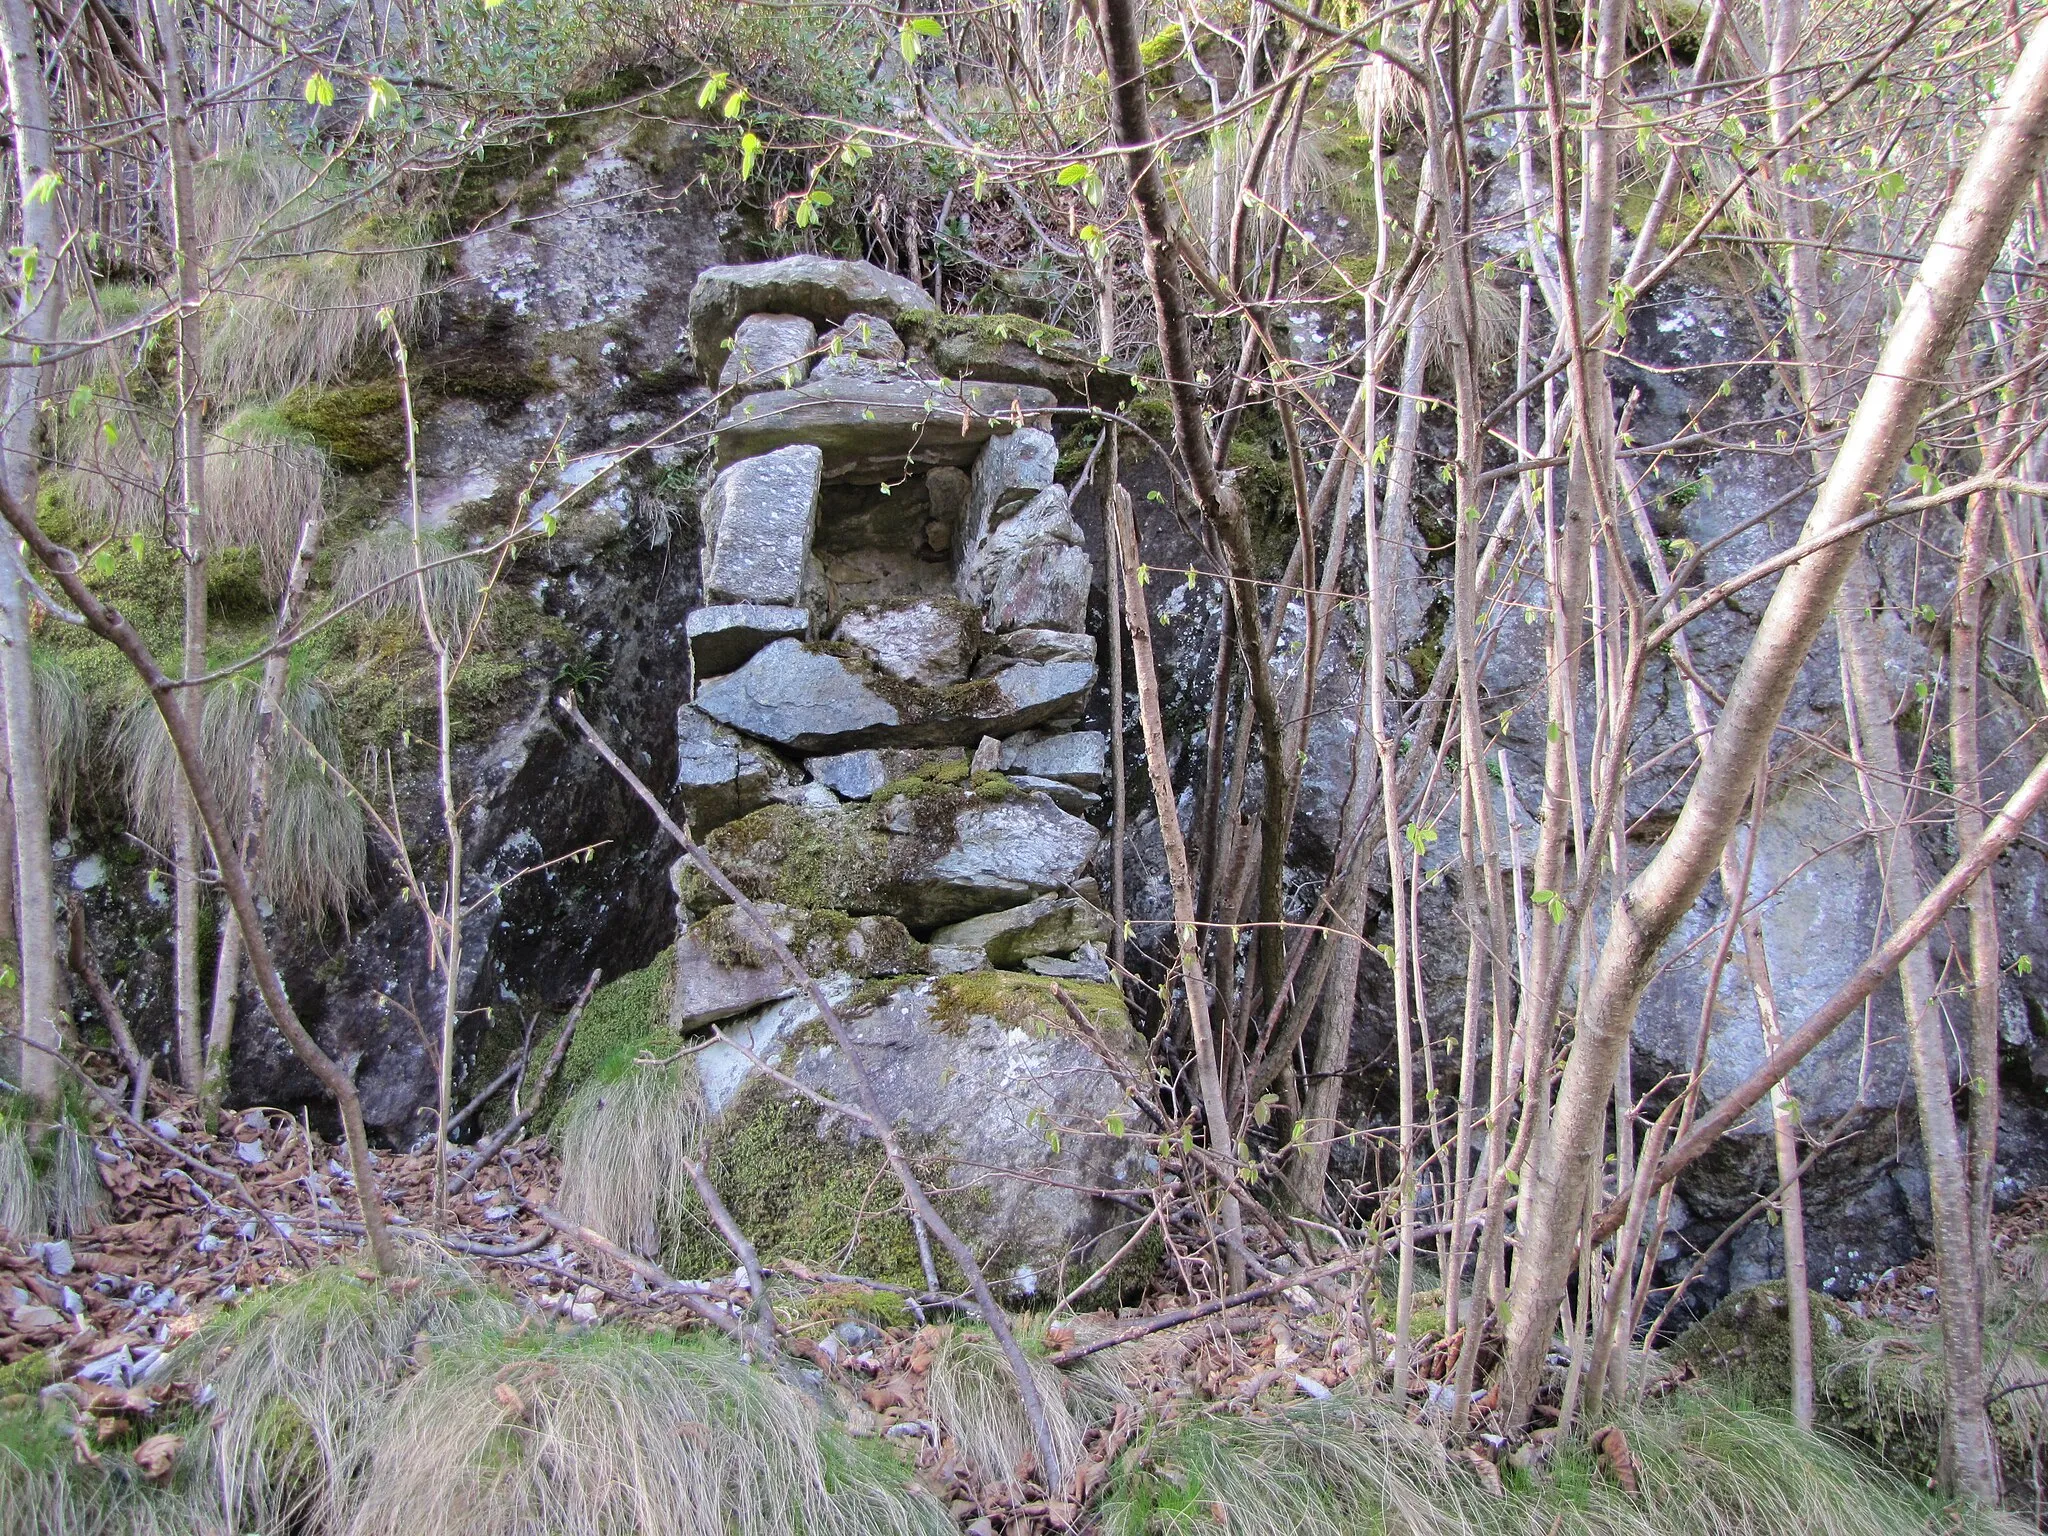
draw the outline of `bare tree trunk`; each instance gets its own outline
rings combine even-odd
[[[1526,1423],[1579,1237],[1578,1219],[1604,1140],[1604,1104],[1659,951],[1718,866],[1720,853],[1740,817],[1793,682],[1828,617],[1860,539],[1842,538],[1795,564],[1781,578],[1730,691],[1715,736],[1670,834],[1614,914],[1591,986],[1582,1001],[1549,1147],[1524,1191],[1523,1242],[1517,1258],[1503,1383],[1505,1419],[1514,1430]],[[1920,416],[2048,147],[2048,22],[2038,26],[2002,94],[1934,236],[1801,537],[1824,537],[1861,515],[1891,482]]]
[[[59,1082],[59,960],[49,828],[49,801],[35,701],[26,581],[14,539],[0,540],[0,693],[4,693],[7,768],[14,825],[14,882],[19,901],[22,1088],[39,1113],[55,1105]],[[0,487],[23,505],[34,505],[38,476],[33,440],[42,375],[37,351],[54,337],[61,303],[58,256],[63,244],[57,214],[56,158],[47,89],[33,15],[27,0],[0,0],[0,34],[16,172],[23,277],[14,313],[15,342],[4,389],[4,420],[0,420]]]
[[[1943,1462],[1955,1490],[1987,1503],[1998,1497],[1998,1458],[1986,1405],[1982,1353],[1981,1298],[1977,1277],[1966,1157],[1953,1100],[1946,1041],[1948,1034],[1933,959],[1924,943],[1908,953],[1900,967],[1908,1040],[1929,1189],[1941,1308],[1945,1399]],[[1906,778],[1892,722],[1893,704],[1885,678],[1874,606],[1879,596],[1874,573],[1860,551],[1841,590],[1837,624],[1852,704],[1853,732],[1889,907],[1895,919],[1915,909],[1925,889],[1914,844]]]
[[[205,408],[200,370],[203,329],[199,308],[204,296],[201,254],[197,247],[192,170],[194,157],[181,31],[173,0],[152,0],[152,19],[160,64],[166,143],[171,179],[170,213],[178,282],[174,435],[178,507],[173,517],[183,564],[183,676],[201,676],[206,670],[206,523],[204,510]],[[189,1092],[204,1093],[200,967],[204,848],[189,795],[181,795],[174,828],[174,960],[176,1044],[181,1080]],[[198,727],[202,699],[187,690],[176,701]]]
[[[359,1099],[349,1068],[331,1058],[306,1031],[290,1001],[263,930],[250,881],[206,773],[197,731],[177,702],[178,684],[166,675],[141,637],[119,612],[108,608],[79,577],[73,558],[45,534],[27,508],[0,487],[0,513],[51,574],[95,634],[115,645],[147,688],[162,720],[206,833],[219,856],[220,876],[233,918],[242,928],[260,995],[293,1052],[334,1099],[340,1114],[360,1201],[366,1240],[377,1269],[388,1274],[396,1264],[386,1221],[379,1199]]]

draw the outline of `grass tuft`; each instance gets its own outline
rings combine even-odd
[[[394,523],[366,534],[345,551],[337,567],[334,598],[339,603],[363,599],[359,612],[369,619],[399,617],[417,626],[419,609],[418,584],[411,573],[422,569],[429,611],[443,638],[455,644],[476,616],[483,595],[484,577],[479,561],[469,560],[432,564],[457,550],[444,535],[423,533],[418,567],[408,527]]]
[[[698,1155],[708,1112],[693,1060],[685,1055],[659,1065],[637,1065],[638,1046],[628,1045],[583,1083],[568,1100],[556,1122],[554,1133],[561,1147],[561,1205],[566,1214],[646,1258],[660,1254],[664,1233],[672,1231],[694,1191],[682,1161]]]
[[[441,1350],[399,1390],[362,1477],[363,1496],[349,1536],[788,1536],[865,1536],[882,1532],[935,1536],[955,1529],[941,1504],[911,1483],[909,1466],[884,1447],[840,1435],[809,1398],[744,1362],[723,1340],[600,1331],[579,1334],[476,1338]]]
[[[932,1417],[954,1443],[962,1459],[986,1482],[1015,1485],[1022,1468],[1036,1463],[1035,1437],[1020,1401],[1014,1377],[993,1336],[982,1330],[954,1326],[932,1356],[927,1401]],[[1032,1366],[1060,1462],[1047,1480],[1040,1468],[1040,1482],[1062,1487],[1082,1457],[1084,1427],[1067,1402],[1064,1380],[1057,1369],[1034,1359]]]
[[[284,708],[293,729],[279,732],[273,752],[270,789],[272,809],[259,854],[258,890],[275,905],[309,919],[345,913],[349,900],[367,886],[365,825],[361,807],[305,747],[308,740],[330,764],[340,753],[325,694],[316,686],[287,687]],[[138,836],[160,852],[169,852],[182,788],[181,770],[154,702],[139,698],[125,710],[117,731],[117,749],[124,765],[131,818]],[[259,726],[260,676],[246,671],[213,686],[206,695],[200,717],[200,743],[206,771],[230,826],[239,830],[250,816],[249,773]]]

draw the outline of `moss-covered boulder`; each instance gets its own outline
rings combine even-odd
[[[1083,875],[1098,849],[1101,834],[1086,821],[1062,811],[1042,793],[1022,791],[995,773],[968,777],[966,763],[939,765],[959,775],[911,779],[886,787],[869,803],[827,806],[808,803],[770,805],[716,830],[705,841],[706,852],[748,899],[859,915],[888,914],[918,933],[1067,889]],[[685,910],[701,915],[724,903],[724,895],[692,866],[679,866],[678,889]]]
[[[717,907],[682,930],[675,945],[670,1026],[680,1033],[741,1014],[796,993],[798,986],[778,960],[772,945],[737,906]],[[893,917],[873,915],[854,918],[841,911],[794,908],[770,902],[756,909],[811,976],[843,975],[863,979],[899,975],[923,967],[924,950]]]
[[[963,976],[909,978],[894,984],[840,982],[841,1011],[887,1118],[945,1213],[1004,1290],[1022,1301],[1079,1281],[1129,1237],[1129,1211],[1089,1191],[1135,1187],[1147,1177],[1147,1149],[1129,1133],[1137,1119],[1108,1056],[1127,1068],[1141,1057],[1120,993],[1111,986],[1067,986],[1089,1027],[1078,1029],[1048,980],[1027,975],[989,972]],[[876,1139],[817,1100],[857,1103],[861,1094],[851,1065],[808,1000],[793,997],[734,1027],[695,1057],[712,1120],[706,1139],[711,1180],[767,1261],[779,1258],[921,1286],[922,1267],[901,1198]],[[705,1273],[730,1269],[730,1256],[709,1228],[683,1237],[680,1251]],[[758,1069],[756,1057],[789,1081]]]

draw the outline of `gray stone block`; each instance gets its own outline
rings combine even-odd
[[[676,787],[692,831],[700,836],[767,803],[774,791],[788,783],[788,771],[770,754],[753,748],[733,732],[716,724],[693,706],[685,704],[677,712],[678,765]]]
[[[751,603],[714,605],[693,610],[686,620],[686,633],[692,659],[693,675],[698,681],[730,672],[743,664],[766,645],[783,638],[806,638],[811,617],[805,608]]]
[[[870,749],[804,759],[807,772],[847,800],[866,800],[882,787],[937,762],[964,760],[965,752],[959,747],[934,749]]]
[[[1014,740],[1005,744],[1001,765],[1005,773],[1057,780],[1083,790],[1098,791],[1106,784],[1108,769],[1108,737],[1100,731],[1082,731],[1044,737],[1034,741]]]
[[[720,473],[711,490],[705,582],[706,597],[715,604],[753,603],[803,607],[817,511],[823,455],[815,445],[795,444],[731,466]]]
[[[741,321],[733,337],[733,346],[718,377],[719,388],[741,394],[794,387],[808,378],[818,341],[816,327],[805,317],[783,314],[754,314]]]

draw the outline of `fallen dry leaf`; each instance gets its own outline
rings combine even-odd
[[[134,1451],[134,1461],[145,1477],[154,1482],[161,1482],[169,1476],[175,1461],[184,1444],[184,1437],[173,1433],[159,1433],[144,1440]]]
[[[1601,1470],[1609,1475],[1628,1493],[1640,1492],[1639,1466],[1632,1454],[1626,1435],[1618,1426],[1609,1425],[1596,1431],[1589,1441],[1596,1453]]]

